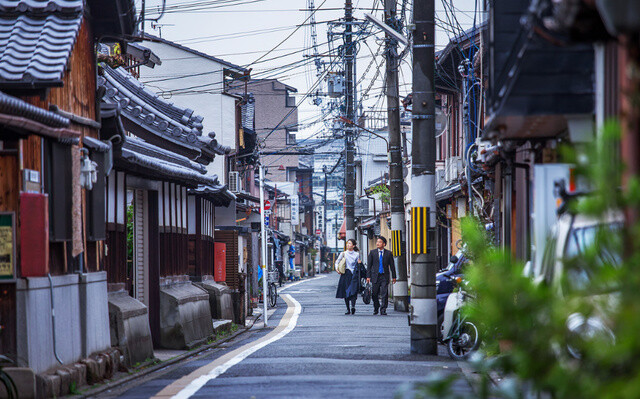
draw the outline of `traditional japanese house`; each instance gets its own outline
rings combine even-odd
[[[104,209],[98,200],[104,197],[104,176],[109,167],[108,156],[111,146],[98,140],[99,119],[96,97],[96,38],[103,35],[131,35],[134,31],[134,1],[118,0],[106,4],[96,1],[64,0],[30,1],[0,0],[0,160],[0,337],[0,353],[14,360],[16,366],[27,368],[38,374],[67,366],[98,353],[108,351],[111,346],[108,323],[106,274],[104,270]],[[58,384],[58,390],[38,392],[40,396],[65,395],[69,387]],[[75,383],[83,384],[77,371],[73,374]],[[52,386],[43,382],[37,387],[47,389]],[[35,396],[35,392],[20,393]]]
[[[121,348],[131,363],[152,357],[152,345],[168,348],[189,348],[208,339],[213,334],[208,293],[192,284],[191,280],[213,274],[213,253],[211,245],[214,236],[215,206],[227,206],[236,196],[219,183],[216,176],[207,174],[206,167],[216,155],[228,153],[229,149],[218,144],[213,135],[202,137],[202,119],[191,110],[182,108],[161,99],[147,89],[122,67],[114,69],[102,63],[99,84],[103,93],[101,109],[104,121],[100,138],[114,142],[114,168],[107,180],[107,252],[105,260],[108,279],[112,337],[116,337],[114,344]]]

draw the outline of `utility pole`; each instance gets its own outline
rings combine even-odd
[[[345,133],[346,168],[345,175],[345,214],[346,234],[345,241],[349,239],[355,239],[355,175],[355,156],[354,141],[355,137],[353,125],[346,125],[344,129]],[[346,118],[352,121],[355,121],[355,109],[354,62],[355,52],[353,40],[353,29],[352,0],[345,0],[345,7],[344,53],[345,61],[345,102]]]
[[[335,248],[338,249],[338,240],[339,230],[338,219],[338,215],[336,212],[334,216],[334,221],[335,239]],[[339,250],[338,252],[340,252]]]
[[[412,153],[412,199],[411,220],[412,246],[411,291],[411,353],[437,355],[437,311],[435,278],[437,270],[435,252],[435,224],[436,218],[435,195],[435,153],[436,149],[435,130],[435,95],[434,78],[435,56],[434,52],[435,28],[435,0],[414,1],[413,16],[415,27],[413,49],[413,97],[412,116],[413,122]]]
[[[475,134],[472,130],[472,121],[475,120],[475,113],[472,113],[470,102],[472,96],[474,84],[473,79],[473,69],[471,61],[468,59],[464,59],[461,63],[458,68],[463,80],[463,91],[465,100],[463,102],[463,117],[465,134],[464,147],[464,152],[465,172],[467,183],[467,190],[469,211],[471,215],[475,215],[474,206],[474,202],[472,181],[470,159],[468,152],[473,143],[469,138],[474,137]],[[475,39],[475,31],[474,33],[474,41]],[[472,55],[469,59],[473,59]]]
[[[324,180],[324,184],[323,207],[323,218],[322,216],[323,223],[323,227],[324,239],[323,244],[328,247],[327,230],[326,228],[327,224],[326,218],[327,216],[327,171],[326,165],[323,166]]]
[[[264,166],[260,164],[259,169],[260,191],[260,203],[261,225],[261,236],[262,262],[263,292],[263,319],[265,329],[268,325],[267,300],[267,293],[268,287],[267,280],[268,276],[267,245],[267,241],[265,219],[265,211],[264,206],[265,202],[264,187]]]
[[[389,134],[389,148],[390,200],[391,210],[392,248],[397,274],[397,281],[393,287],[394,307],[395,311],[408,312],[408,291],[407,272],[405,256],[405,219],[403,167],[399,101],[397,40],[387,33],[386,38],[386,91],[388,124]],[[397,21],[396,16],[397,0],[384,0],[385,18],[385,24],[395,28]]]

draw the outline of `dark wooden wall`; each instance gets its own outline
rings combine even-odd
[[[189,234],[189,275],[194,276],[214,275],[214,258],[215,254],[214,249],[214,205],[208,199],[201,197],[195,197],[195,220],[192,222],[195,223],[195,234]]]
[[[182,206],[182,201],[187,202],[186,194],[180,185],[175,184],[163,183],[159,192],[160,220],[159,237],[160,235],[160,273],[162,277],[176,276],[181,275],[188,275],[189,271],[189,237],[185,222],[188,209]]]
[[[238,232],[233,230],[216,230],[215,235],[215,242],[226,243],[226,284],[233,289],[239,289],[240,285],[239,271],[238,242]]]
[[[0,283],[0,353],[10,358],[15,360],[16,352],[16,308],[15,283]],[[7,212],[17,212],[18,208],[18,159],[17,154],[8,152],[0,155],[0,211]],[[16,250],[15,266],[19,264],[19,254]]]
[[[0,211],[11,211],[18,212],[19,182],[18,158],[17,154],[0,154]]]
[[[104,262],[105,268],[107,272],[107,279],[109,283],[125,283],[127,289],[130,289],[132,284],[131,278],[128,274],[126,265],[127,261],[126,213],[126,176],[114,170],[108,180],[107,189],[107,224],[106,247]],[[118,221],[118,214],[124,214],[124,220]],[[113,194],[108,194],[111,189]]]
[[[63,77],[63,86],[50,89],[45,97],[38,96],[22,97],[25,101],[44,109],[49,109],[49,105],[56,105],[63,110],[87,118],[97,120],[96,85],[97,66],[96,62],[93,35],[89,21],[85,18],[82,23],[68,63],[68,67]],[[83,125],[73,124],[72,128],[88,136],[97,137],[97,130]]]

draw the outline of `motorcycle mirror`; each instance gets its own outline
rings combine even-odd
[[[453,264],[457,263],[459,259],[458,258],[456,255],[452,255],[450,258],[450,263],[454,263]]]

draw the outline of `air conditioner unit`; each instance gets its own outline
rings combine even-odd
[[[354,213],[355,213],[354,217],[365,217],[369,216],[369,199],[360,199],[355,202],[355,208]]]
[[[462,157],[450,157],[445,160],[445,180],[450,183],[457,181],[460,173],[462,172]]]
[[[437,169],[436,172],[436,191],[443,189],[447,186],[447,182],[445,178],[445,169]]]
[[[240,176],[238,171],[230,171],[229,173],[228,186],[230,191],[234,193],[238,193],[241,189],[241,185]]]

